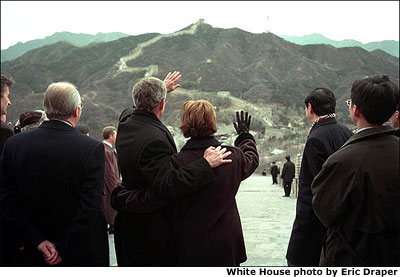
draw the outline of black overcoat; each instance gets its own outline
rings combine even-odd
[[[214,181],[214,174],[207,161],[202,157],[190,164],[178,170],[174,168],[170,158],[177,152],[173,138],[169,131],[154,114],[139,110],[127,109],[121,114],[116,143],[119,164],[121,172],[123,188],[119,187],[112,193],[112,207],[118,211],[115,221],[115,243],[118,266],[175,266],[176,262],[172,232],[172,201],[181,195],[190,193],[210,184]]]
[[[289,161],[286,161],[283,167],[281,176],[284,182],[291,182],[295,176],[295,166],[293,162]]]
[[[352,132],[346,127],[337,123],[335,118],[322,119],[314,125],[308,138],[304,149],[299,176],[299,189],[296,208],[296,217],[294,222],[288,247],[286,257],[290,262],[298,266],[318,266],[322,245],[323,238],[326,232],[326,228],[324,227],[316,216],[312,207],[312,199],[311,184],[314,178],[321,169],[323,164],[330,155],[336,151],[352,136]]]
[[[249,134],[239,136],[235,143],[237,147],[223,146],[233,153],[229,156],[233,163],[221,165],[213,170],[216,178],[214,183],[202,190],[187,196],[178,198],[175,205],[174,224],[174,239],[176,247],[177,266],[238,266],[247,260],[240,218],[235,199],[240,183],[254,172],[258,165],[259,160],[254,138]],[[173,159],[174,164],[179,168],[196,160],[203,155],[204,150],[211,145],[215,147],[222,145],[213,137],[190,139]]]
[[[0,207],[0,266],[14,266],[18,265],[18,242],[17,233],[15,227],[12,222],[8,221],[3,217],[3,213],[1,211],[1,204]],[[14,133],[12,129],[4,122],[0,121],[1,126],[0,139],[0,158],[6,140],[11,137]]]
[[[276,165],[272,165],[270,171],[271,175],[276,176],[279,174],[278,166]]]
[[[0,189],[1,203],[5,217],[14,221],[25,237],[25,247],[32,265],[46,265],[41,253],[36,249],[40,242],[48,240],[54,243],[59,254],[63,261],[60,266],[109,266],[109,253],[107,232],[105,219],[101,207],[101,199],[104,174],[104,147],[101,142],[82,134],[74,128],[63,122],[55,120],[44,121],[38,128],[15,135],[7,140],[3,152],[1,184]]]
[[[354,135],[344,144],[342,148],[328,158],[321,171],[315,178],[312,184],[313,198],[313,205],[316,214],[327,229],[327,237],[324,241],[320,264],[322,266],[335,266],[346,267],[353,266],[376,267],[388,266],[395,267],[400,265],[400,190],[399,167],[399,138],[394,135],[394,130],[389,126],[382,126],[364,130]]]

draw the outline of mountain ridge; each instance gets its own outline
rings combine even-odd
[[[387,40],[370,42],[365,44],[360,42],[356,40],[350,39],[341,40],[339,41],[330,39],[320,34],[314,33],[310,35],[299,36],[295,36],[279,35],[284,39],[293,43],[301,45],[320,44],[328,44],[333,46],[337,48],[344,47],[355,47],[355,46],[363,48],[368,51],[372,51],[378,49],[385,51],[387,53],[396,57],[399,57],[399,41],[391,40]]]
[[[23,43],[19,42],[16,44],[5,49],[1,50],[1,62],[12,60],[21,56],[31,50],[34,49],[61,41],[69,42],[77,46],[86,46],[91,43],[100,42],[107,42],[131,35],[119,32],[104,33],[99,31],[96,35],[94,35],[83,33],[61,32],[57,32],[53,34],[40,39],[31,40]],[[338,41],[330,39],[318,33],[314,33],[310,35],[298,36],[278,35],[285,40],[301,45],[316,44],[328,44],[337,47],[352,47],[357,46],[365,49],[369,51],[380,49],[396,57],[399,57],[399,41],[389,40],[371,42],[364,44],[358,41],[351,39],[349,39]],[[191,25],[180,30],[181,31],[191,27]],[[241,30],[237,28],[230,28],[233,30]]]
[[[87,34],[83,33],[61,32],[57,32],[42,39],[37,39],[28,41],[24,43],[20,42],[1,51],[1,62],[12,60],[17,58],[21,56],[31,50],[47,45],[59,42],[60,41],[65,41],[73,44],[77,46],[85,46],[95,42],[106,42],[118,39],[124,37],[131,36],[126,34],[118,32],[106,33],[99,32],[95,35]]]
[[[117,126],[119,113],[125,108],[132,105],[131,90],[136,81],[147,75],[163,79],[168,72],[176,70],[181,72],[183,76],[180,82],[186,93],[172,93],[169,97],[163,122],[174,127],[179,122],[181,105],[187,100],[207,97],[217,108],[218,122],[229,126],[234,119],[234,109],[238,107],[247,107],[257,112],[253,125],[262,138],[270,118],[274,122],[274,126],[293,126],[298,129],[307,124],[304,114],[304,98],[306,93],[317,87],[326,87],[334,91],[337,99],[337,113],[340,120],[350,122],[345,101],[348,97],[351,85],[354,80],[374,75],[387,74],[397,83],[399,79],[399,59],[380,50],[369,52],[359,47],[336,48],[329,45],[298,45],[287,41],[271,33],[254,34],[235,28],[229,29],[215,28],[208,24],[202,23],[190,34],[193,24],[170,35],[154,33],[125,37],[108,42],[102,42],[82,47],[78,47],[66,42],[60,42],[35,49],[12,61],[2,62],[2,71],[11,77],[14,83],[12,90],[12,105],[9,110],[8,120],[14,122],[23,111],[34,109],[42,109],[43,94],[49,84],[58,81],[69,81],[76,85],[85,102],[85,110],[81,120],[90,126],[95,136],[101,137],[101,129],[108,124]],[[139,45],[143,46],[132,59],[126,61],[126,66],[136,70],[121,71],[117,75],[119,61],[137,50]],[[218,97],[220,91],[228,91],[236,100]],[[241,105],[237,106],[237,101],[241,101]]]

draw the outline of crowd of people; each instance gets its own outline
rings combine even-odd
[[[247,259],[240,217],[235,198],[242,181],[254,173],[260,162],[255,139],[250,133],[251,117],[246,111],[236,112],[236,120],[233,126],[237,134],[234,146],[222,145],[214,136],[217,130],[217,117],[212,103],[205,100],[187,101],[182,105],[180,130],[188,140],[178,153],[172,134],[162,122],[168,94],[179,88],[180,72],[168,73],[164,80],[152,77],[140,79],[132,89],[133,104],[120,114],[118,127],[106,126],[103,130],[103,141],[92,138],[88,127],[79,123],[83,108],[80,94],[73,84],[66,82],[51,83],[44,94],[43,109],[23,112],[13,130],[5,123],[13,81],[1,74],[1,183],[0,188],[1,212],[1,266],[109,266],[108,233],[113,234],[118,266],[239,266]],[[326,88],[316,88],[305,97],[305,114],[311,125],[304,150],[300,170],[296,215],[286,255],[288,266],[395,266],[400,264],[400,226],[399,141],[399,87],[386,76],[378,76],[354,81],[348,102],[349,113],[358,130],[354,134],[342,124],[337,123],[335,114],[336,100],[333,92]],[[281,174],[286,197],[290,195],[291,186],[295,173],[295,166],[287,155]],[[274,164],[271,168],[273,183],[277,183],[279,168]],[[390,118],[393,127],[385,124]]]

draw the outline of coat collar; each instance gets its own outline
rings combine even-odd
[[[394,129],[390,126],[377,126],[379,127],[375,127],[367,129],[355,134],[348,139],[341,148],[342,148],[356,141],[358,141],[365,138],[374,136],[382,134],[395,134],[395,129]]]
[[[327,119],[322,119],[320,120],[313,126],[312,131],[313,131],[320,127],[321,126],[327,125],[330,124],[335,124],[337,123],[336,118],[325,118]]]
[[[160,129],[166,133],[171,145],[173,145],[176,151],[176,147],[175,142],[170,132],[166,126],[156,117],[154,113],[151,113],[146,111],[134,109],[132,112],[132,114],[135,118],[139,117],[141,122],[144,122],[145,124],[149,124],[156,127]]]
[[[132,111],[132,115],[140,117],[140,120],[144,122],[166,128],[159,119],[159,118],[156,117],[154,113],[136,109]]]
[[[68,124],[58,120],[48,120],[50,121],[45,121],[37,128],[55,129],[69,131],[75,131],[79,132],[77,129],[69,125]]]
[[[111,143],[108,142],[104,140],[102,141],[104,145],[107,145],[110,149],[114,149]]]
[[[183,146],[182,150],[187,149],[202,149],[207,148],[210,146],[216,147],[221,145],[221,143],[212,136],[208,137],[196,138],[192,138],[186,142],[187,143]]]
[[[7,124],[1,121],[0,120],[1,124],[1,128],[4,129],[8,129],[12,131],[13,131],[11,127],[10,129],[10,126]]]

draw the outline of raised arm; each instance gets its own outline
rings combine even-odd
[[[234,145],[242,150],[241,160],[242,180],[246,179],[248,177],[255,171],[259,164],[259,158],[254,137],[250,134],[249,129],[250,131],[251,116],[248,115],[248,112],[244,113],[242,110],[239,117],[239,112],[236,112],[236,117],[237,121],[234,123],[234,127],[238,135],[237,139],[235,141]]]
[[[180,84],[176,84],[182,76],[179,72],[174,71],[173,73],[169,72],[165,78],[164,81],[165,84],[167,89],[167,93],[169,93],[182,86]]]

